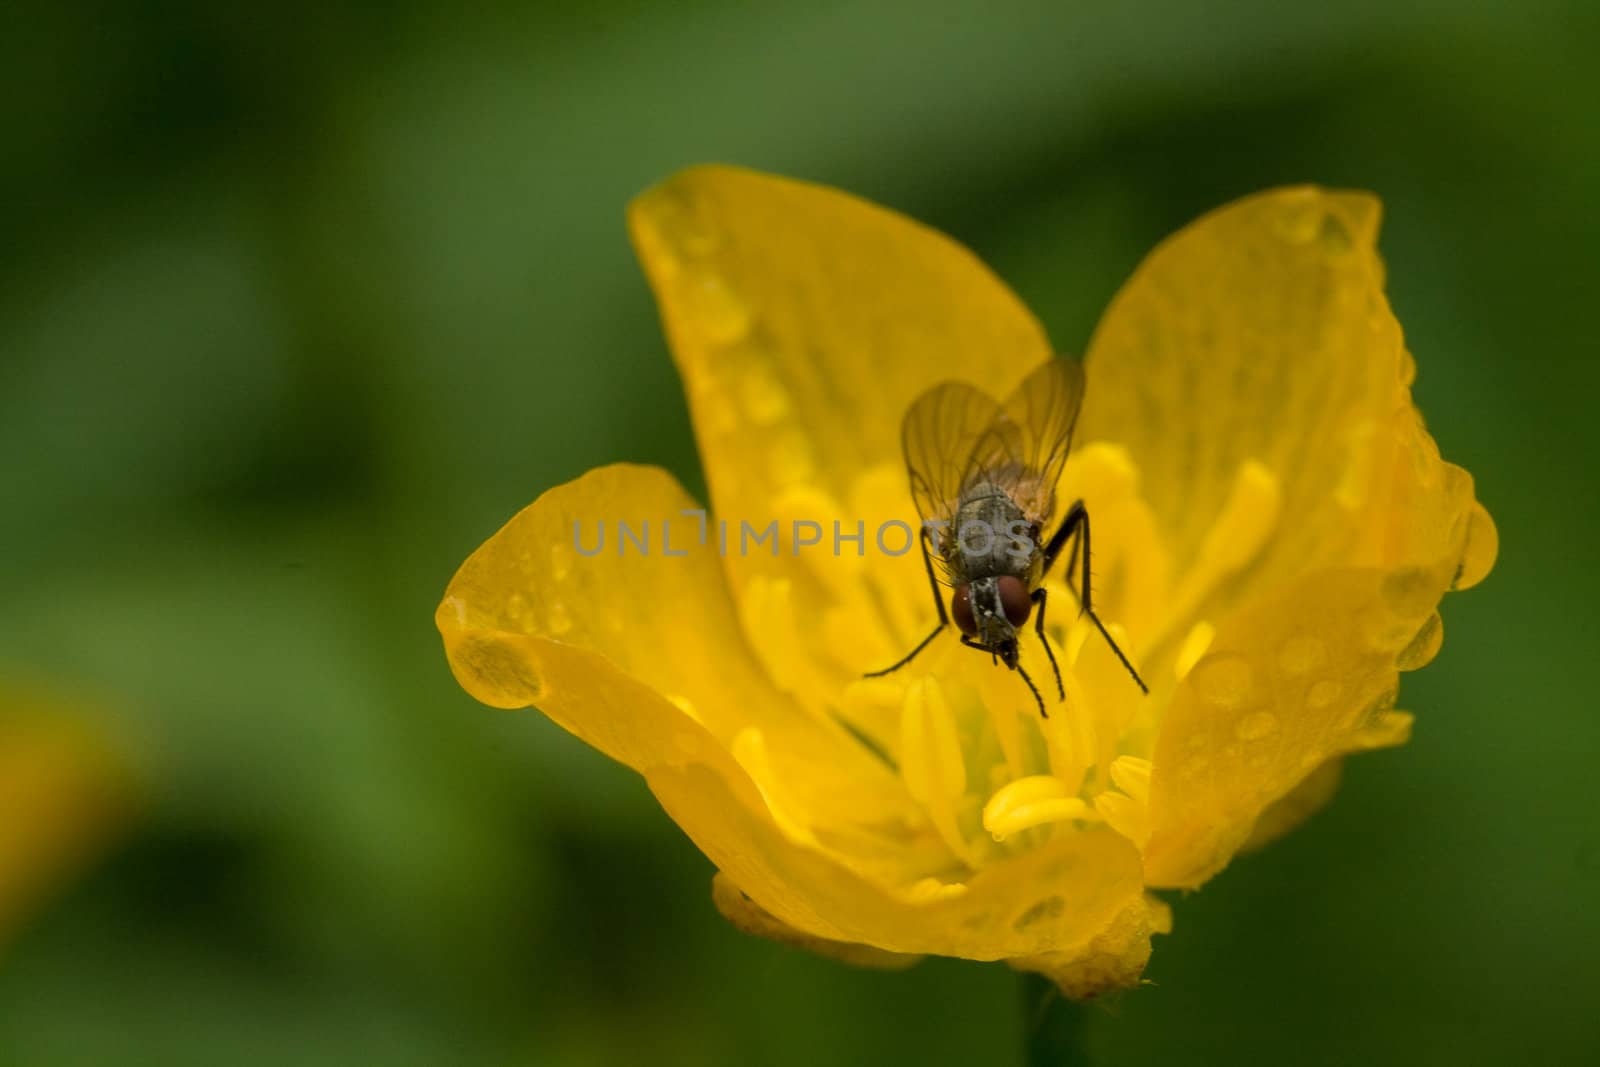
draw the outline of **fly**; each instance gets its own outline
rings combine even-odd
[[[1048,717],[1042,696],[1019,662],[1019,636],[1030,616],[1055,676],[1059,698],[1065,698],[1060,672],[1044,629],[1047,594],[1041,583],[1069,541],[1066,584],[1142,692],[1149,690],[1093,609],[1090,576],[1090,521],[1084,501],[1075,500],[1046,542],[1040,539],[1055,514],[1056,487],[1068,454],[1085,387],[1083,367],[1071,359],[1051,359],[1031,373],[1002,405],[973,385],[951,381],[931,387],[912,404],[903,421],[902,442],[913,497],[923,522],[920,545],[939,620],[934,630],[900,661],[867,677],[883,676],[908,664],[954,620],[962,642],[1019,673],[1035,697],[1041,716]],[[952,589],[948,612],[940,588],[941,581]],[[1073,582],[1081,563],[1081,593]]]

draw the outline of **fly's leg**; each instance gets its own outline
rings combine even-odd
[[[1042,718],[1049,718],[1041,694],[1029,676],[1019,663],[1012,667],[1022,678],[1035,698],[1038,710]],[[998,661],[998,650],[963,633],[960,638],[963,645],[981,651],[990,653]]]
[[[1081,560],[1081,572],[1082,589],[1079,598],[1082,611],[1087,614],[1142,692],[1148,695],[1149,690],[1129,660],[1111,636],[1093,609],[1090,570],[1091,549],[1089,516],[1084,502],[1080,500],[1072,505],[1060,526],[1045,547],[1043,572],[1048,572],[1065,543],[1075,534],[1079,535],[1068,571],[1069,584],[1074,569]]]
[[[1030,599],[1037,605],[1036,630],[1039,640],[1047,655],[1057,682],[1058,696],[1064,700],[1064,687],[1059,669],[1049,640],[1044,629],[1045,621],[1045,609],[1047,598],[1047,591],[1041,586],[1032,593]]]
[[[866,673],[864,677],[880,677],[891,673],[907,665],[936,638],[950,622],[948,616],[934,571],[928,549],[929,529],[924,525],[921,547],[926,572],[939,620],[938,625],[914,648],[900,660],[885,669]]]

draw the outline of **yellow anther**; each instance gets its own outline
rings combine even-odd
[[[1080,798],[1068,795],[1066,786],[1061,780],[1050,775],[1034,775],[1012,781],[995,793],[984,807],[983,822],[985,828],[998,842],[1024,830],[1049,823],[1091,817],[1088,807]]]

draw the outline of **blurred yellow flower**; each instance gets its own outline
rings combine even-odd
[[[456,677],[479,701],[506,708],[536,705],[569,731],[644,775],[660,803],[717,867],[713,900],[738,927],[859,963],[899,966],[925,953],[997,961],[1048,974],[1072,997],[1136,983],[1170,911],[1149,889],[1198,887],[1242,849],[1283,833],[1331,796],[1345,754],[1404,742],[1412,718],[1394,709],[1398,672],[1423,666],[1439,650],[1441,594],[1479,582],[1496,556],[1496,532],[1465,471],[1442,461],[1409,396],[1414,367],[1383,294],[1374,197],[1305,187],[1267,191],[1213,212],[1159,246],[1116,297],[1089,346],[1087,396],[1062,496],[1086,499],[1094,520],[1096,606],[1152,688],[1143,698],[1109,650],[1069,608],[1050,613],[1067,695],[1042,720],[1020,678],[944,636],[902,671],[863,679],[913,646],[935,621],[921,561],[884,523],[916,520],[900,452],[900,420],[915,396],[939,380],[966,379],[1002,397],[1053,349],[1018,298],[964,248],[913,221],[834,190],[730,168],[703,167],[680,174],[631,205],[630,224],[684,381],[714,507],[709,517],[659,468],[612,465],[545,493],[475,552],[453,579],[435,617]],[[1049,675],[1031,639],[1022,654],[1035,679]],[[1052,602],[1073,603],[1057,577]]]
[[[76,707],[35,687],[0,681],[0,946],[9,940],[47,896],[99,855],[127,822],[135,807],[135,789],[131,772],[110,741],[81,717]]]

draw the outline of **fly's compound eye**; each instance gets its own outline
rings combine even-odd
[[[951,614],[960,631],[969,636],[976,636],[977,628],[972,605],[970,585],[962,585],[955,590],[951,600]]]
[[[1013,627],[1021,627],[1027,620],[1031,612],[1032,603],[1026,584],[1018,578],[1011,576],[1002,576],[997,583],[997,591],[1005,617]]]

